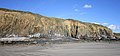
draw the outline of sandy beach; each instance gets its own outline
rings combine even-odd
[[[39,45],[20,45],[14,46],[16,45],[10,46],[0,46],[0,56],[120,56],[120,43],[118,42],[114,43],[113,41],[113,43],[109,43],[105,42],[106,43],[102,42],[89,42],[91,43],[86,42],[84,43],[72,43],[56,44],[47,44],[43,46]]]

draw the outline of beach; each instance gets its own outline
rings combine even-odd
[[[16,45],[4,46],[0,46],[0,56],[120,56],[120,42],[110,42],[112,43],[104,42],[92,42],[76,43],[71,43],[67,42],[69,43],[57,44],[52,44],[38,45],[40,44],[34,45]]]

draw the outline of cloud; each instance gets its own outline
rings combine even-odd
[[[107,26],[110,24],[108,23],[102,23],[102,25]]]
[[[98,24],[99,24],[107,27],[114,31],[116,30],[120,30],[120,26],[112,24],[107,23],[103,23],[93,22],[91,23]]]
[[[92,5],[88,4],[86,4],[82,7],[85,8],[92,8]]]
[[[76,10],[76,12],[80,10],[76,9],[74,9],[75,12]]]
[[[107,27],[113,30],[120,30],[120,26],[115,25],[111,24],[113,25],[110,25]]]
[[[78,12],[80,10],[76,7],[78,7],[78,4],[77,4],[73,5],[73,7],[74,11]]]
[[[99,24],[101,23],[95,22],[91,22],[95,24]]]
[[[83,15],[87,13],[82,12],[80,13],[79,14],[79,15]]]
[[[75,8],[74,11],[77,13],[75,14],[82,15],[87,14],[85,12],[81,12],[79,9]]]

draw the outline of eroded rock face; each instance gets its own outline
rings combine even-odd
[[[101,25],[94,24],[90,23],[81,22],[76,20],[70,20],[70,19],[68,20],[56,18],[54,18],[43,16],[36,14],[32,14],[34,13],[20,11],[12,10],[4,9],[0,9],[0,35],[1,37],[4,36],[11,34],[13,34],[21,36],[26,36],[38,33],[42,34],[51,35],[67,36],[69,36],[75,38],[82,38],[87,37],[96,39],[104,36],[111,38],[113,34],[112,31],[108,28]]]

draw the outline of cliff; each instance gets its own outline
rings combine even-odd
[[[104,26],[91,23],[88,23],[75,20],[69,19],[63,19],[48,17],[37,14],[32,13],[30,12],[26,12],[22,11],[12,10],[0,8],[0,36],[3,37],[7,35],[16,34],[14,35],[25,36],[36,34],[39,33],[39,34],[50,35],[65,36],[67,36],[80,39],[86,38],[85,37],[94,39],[98,39],[102,37],[104,37],[111,38],[113,34],[111,29],[108,28]]]

